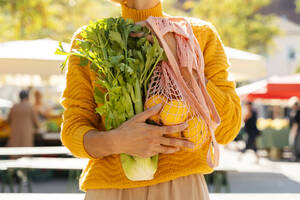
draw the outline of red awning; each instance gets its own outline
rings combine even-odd
[[[264,84],[254,84],[256,83],[250,84],[254,87],[256,87],[254,91],[252,90],[250,85],[248,86],[244,86],[240,88],[237,89],[237,91],[238,95],[240,90],[244,92],[240,92],[240,96],[244,96],[245,98],[245,95],[248,100],[263,99],[288,99],[295,96],[299,98],[300,98],[300,74],[295,74],[295,75],[276,77],[272,77],[264,82],[266,83]],[[248,89],[249,93],[244,94],[246,90],[246,93]],[[258,89],[257,86],[261,86]]]

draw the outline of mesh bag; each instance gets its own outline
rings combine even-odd
[[[220,119],[212,100],[207,91],[205,86],[204,65],[203,56],[198,42],[193,33],[192,28],[188,21],[184,18],[167,18],[149,17],[146,21],[146,25],[153,31],[159,40],[161,45],[164,49],[168,60],[167,62],[163,61],[157,66],[150,81],[145,106],[146,109],[161,103],[163,107],[160,114],[151,118],[155,122],[166,126],[179,124],[184,122],[188,122],[188,128],[182,132],[171,134],[172,137],[184,137],[195,143],[195,149],[184,149],[187,151],[195,151],[199,149],[207,142],[209,143],[209,149],[207,155],[207,163],[212,168],[218,165],[219,155],[218,145],[215,138],[214,132],[220,122]],[[166,41],[164,36],[169,32],[173,33],[176,41],[176,56],[172,53],[170,48]]]

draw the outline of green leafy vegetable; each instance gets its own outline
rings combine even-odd
[[[98,78],[97,83],[106,90],[105,94],[96,88],[94,92],[95,101],[101,105],[95,111],[106,118],[104,122],[106,130],[108,130],[119,127],[122,123],[144,110],[144,103],[148,87],[149,80],[156,66],[164,58],[164,52],[155,36],[151,34],[149,29],[140,25],[136,24],[131,20],[126,20],[121,17],[117,18],[108,18],[99,20],[99,21],[90,23],[81,34],[82,38],[75,41],[78,47],[70,52],[65,52],[61,46],[57,49],[56,53],[69,56],[74,55],[80,57],[80,65],[85,66],[89,63],[90,68],[97,72]],[[157,167],[158,155],[148,158],[143,158],[121,154],[121,160],[124,172],[130,180],[147,180],[152,179]],[[140,37],[130,37],[131,32],[136,33],[142,33]],[[147,40],[149,33],[153,39],[153,43]],[[67,65],[65,61],[62,66]]]

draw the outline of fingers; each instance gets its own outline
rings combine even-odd
[[[178,148],[194,148],[194,143],[186,140],[181,139],[173,138],[162,137],[160,143],[163,145],[170,146]]]
[[[159,153],[168,154],[172,154],[180,150],[180,148],[176,147],[172,147],[160,146],[159,149]]]
[[[162,107],[162,104],[157,104],[159,105],[156,105],[141,113],[133,117],[132,120],[136,122],[144,122],[149,118],[154,115],[158,114],[160,111]]]
[[[178,125],[169,126],[165,126],[157,127],[160,129],[160,133],[163,134],[170,134],[183,131],[184,130],[188,127],[188,125],[186,122]]]
[[[177,152],[181,149],[179,147],[175,147],[165,146],[159,145],[159,146],[155,148],[156,149],[147,153],[140,154],[136,154],[135,156],[139,156],[145,158],[149,158],[156,155],[161,153],[164,154],[172,154]]]

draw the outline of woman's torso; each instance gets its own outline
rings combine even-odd
[[[189,152],[185,151],[180,151],[171,155],[167,154],[160,154],[159,156],[158,167],[153,180],[147,181],[130,181],[125,175],[123,171],[120,159],[120,155],[113,155],[98,159],[90,160],[87,166],[81,175],[80,184],[81,189],[85,191],[88,189],[99,189],[116,188],[120,189],[129,188],[134,188],[154,185],[160,183],[167,182],[175,179],[193,174],[205,174],[210,173],[214,170],[207,164],[207,154],[209,146],[209,140],[207,140],[199,150]],[[93,70],[89,69],[89,74],[93,88],[98,87],[96,83],[97,76]],[[203,31],[207,30],[204,23],[203,30],[199,29],[196,31]],[[103,129],[103,122],[96,128]],[[203,44],[200,40],[200,46],[203,50]],[[201,26],[201,23],[196,25]],[[192,24],[193,30],[195,28]]]

